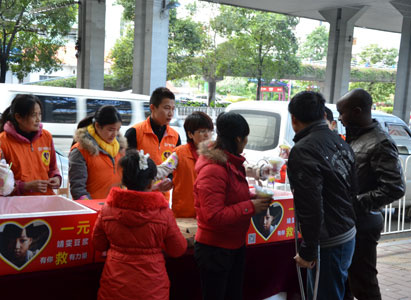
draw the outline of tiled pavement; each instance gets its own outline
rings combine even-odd
[[[382,300],[403,300],[407,299],[411,300],[411,233],[409,238],[393,240],[385,240],[380,242],[377,249],[377,253],[378,257],[377,262],[377,268],[379,272],[378,277],[382,296]]]

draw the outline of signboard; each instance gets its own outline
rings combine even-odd
[[[281,93],[285,90],[284,89],[283,87],[274,87],[266,86],[262,86],[261,88],[261,92],[276,92]]]
[[[0,197],[0,275],[13,274],[75,266],[94,262],[94,254],[92,243],[92,230],[97,216],[96,212],[73,201],[60,196],[26,196],[24,197]]]
[[[293,201],[292,193],[278,190],[274,190],[274,199],[267,210],[252,217],[249,229],[247,233],[246,240],[246,245],[254,245],[294,239],[295,233],[294,231],[295,223]]]

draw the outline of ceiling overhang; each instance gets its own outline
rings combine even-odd
[[[252,0],[201,0],[204,1],[229,5],[259,10],[272,12],[318,20],[326,21],[319,11],[327,9],[349,7],[368,6],[363,15],[357,21],[355,26],[360,27],[379,30],[401,33],[402,23],[403,18],[402,14],[411,16],[411,0],[396,0],[392,1],[388,0]],[[398,8],[402,10],[402,13],[399,12]]]

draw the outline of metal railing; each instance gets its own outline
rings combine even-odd
[[[406,203],[406,193],[402,198],[390,204],[385,206],[383,210],[384,222],[384,227],[382,233],[384,235],[401,233],[406,232],[411,232],[411,208],[410,203]],[[404,159],[400,158],[401,165],[403,169],[403,174],[405,183],[407,183],[407,179],[411,179],[407,175],[409,168],[411,168],[411,154]],[[282,190],[286,191],[290,191],[290,187],[288,179],[288,176],[286,176],[285,184],[276,184],[276,188]]]
[[[390,204],[385,206],[384,211],[384,228],[382,234],[390,234],[406,232],[411,232],[411,225],[409,213],[409,208],[406,204],[406,193],[402,198]],[[407,174],[410,167],[411,160],[411,156],[408,156],[404,159],[400,158],[401,165],[403,170],[403,176],[406,184],[408,178]]]
[[[177,108],[178,118],[183,120],[187,116],[196,111],[201,111],[205,113],[210,116],[214,123],[220,113],[225,111],[225,107],[199,107],[181,106],[177,106]]]

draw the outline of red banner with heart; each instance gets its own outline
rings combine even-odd
[[[46,216],[42,217],[22,218],[4,219],[0,220],[0,275],[11,274],[44,270],[75,266],[93,262],[94,257],[94,252],[92,246],[92,231],[97,215],[94,211],[89,213],[72,215]]]
[[[267,210],[252,217],[249,229],[247,233],[246,242],[247,245],[254,245],[294,239],[294,229],[295,225],[293,201],[292,193],[289,192],[274,190],[274,199]]]

